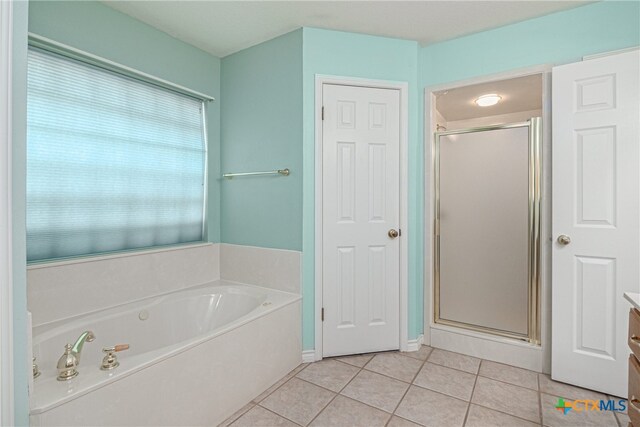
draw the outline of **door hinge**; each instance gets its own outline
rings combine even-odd
[[[325,108],[326,107],[322,106],[321,111],[321,120],[324,121],[324,114]]]
[[[322,307],[321,310],[321,321],[324,321],[324,307]]]

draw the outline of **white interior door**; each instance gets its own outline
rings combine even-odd
[[[400,126],[400,95],[399,90],[324,84],[322,92],[323,113],[322,230],[323,313],[323,357],[395,349],[399,349],[399,262],[400,252],[399,237],[392,237],[399,226],[400,217],[399,158]]]
[[[640,175],[639,90],[640,52],[634,51],[557,67],[553,71],[553,237],[552,326],[552,378],[618,396],[625,396],[627,392],[627,318],[629,306],[623,298],[624,291],[638,291],[640,284],[639,266],[640,256],[639,211]]]

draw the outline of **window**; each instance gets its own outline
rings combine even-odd
[[[88,64],[35,48],[30,48],[28,62],[27,206],[27,257],[29,262],[199,241],[203,241],[205,192],[206,150],[202,101]]]

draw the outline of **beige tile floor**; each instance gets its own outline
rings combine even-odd
[[[221,426],[332,426],[336,427],[359,426],[367,427],[384,426],[404,427],[419,426],[436,427],[541,426],[595,426],[627,427],[628,419],[625,413],[571,411],[566,415],[554,408],[559,396],[569,400],[588,399],[618,399],[592,391],[553,381],[547,376],[523,369],[429,347],[424,345],[419,351],[410,353],[388,352],[326,359],[319,362],[301,365],[224,422]]]

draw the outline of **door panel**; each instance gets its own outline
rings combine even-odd
[[[323,89],[324,119],[323,124],[323,196],[323,230],[322,255],[324,320],[323,325],[323,356],[329,356],[395,349],[399,348],[399,239],[389,237],[388,231],[399,227],[399,138],[400,132],[399,91],[395,90],[324,84]]]
[[[553,242],[552,321],[552,378],[618,396],[626,395],[627,379],[626,316],[628,305],[623,298],[624,291],[637,292],[640,287],[639,263],[640,259],[640,176],[638,172],[640,163],[639,98],[640,52],[634,51],[557,67],[553,71],[553,236],[568,235],[570,240]]]

